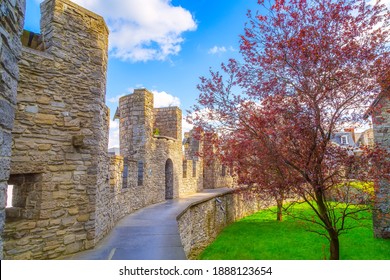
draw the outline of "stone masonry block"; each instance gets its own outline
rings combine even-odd
[[[10,169],[10,163],[11,161],[9,157],[4,157],[6,158],[0,158],[0,182],[3,181],[7,181],[9,177]]]
[[[14,116],[14,109],[12,105],[10,103],[3,99],[0,99],[0,127],[10,130],[13,128]]]
[[[11,155],[12,138],[11,133],[5,131],[0,129],[0,157],[10,157]]]

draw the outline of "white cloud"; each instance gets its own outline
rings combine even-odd
[[[176,106],[179,107],[180,105],[180,100],[179,98],[169,94],[164,91],[158,92],[160,91],[153,90],[152,92],[154,95],[154,106],[155,108],[168,107]]]
[[[119,147],[119,120],[114,120],[116,121],[110,120],[109,140],[109,142],[108,147],[111,148],[115,147]]]
[[[152,92],[154,95],[154,107],[157,108],[175,106],[180,106],[180,99],[164,91],[159,91],[153,90]],[[110,120],[109,141],[109,148],[119,147],[119,120]],[[108,99],[108,101],[114,103],[118,102],[119,98],[122,96],[133,93],[134,89],[131,87],[127,89],[127,93],[124,93]],[[142,86],[141,84],[136,86]],[[188,125],[185,126],[188,127]]]
[[[182,128],[183,134],[186,132],[188,132],[193,129],[194,126],[186,121],[186,117],[184,117],[182,123]]]
[[[164,60],[171,55],[175,55],[179,53],[184,40],[182,36],[183,32],[196,30],[197,26],[190,12],[181,7],[172,5],[171,0],[97,0],[72,0],[76,3],[104,17],[110,30],[110,54],[123,60],[133,61]]]
[[[208,52],[210,54],[218,54],[223,53],[227,51],[226,47],[222,46],[222,47],[215,46],[211,48],[210,48]]]
[[[117,103],[121,97],[125,96],[127,94],[125,93],[109,98],[108,101],[108,102],[113,103]]]
[[[208,50],[208,54],[215,55],[219,55],[223,53],[230,52],[236,52],[236,48],[235,50],[234,47],[230,46],[228,47],[222,46],[218,46],[216,45],[214,46]]]

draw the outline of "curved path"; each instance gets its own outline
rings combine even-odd
[[[211,189],[181,198],[170,200],[143,208],[122,218],[106,237],[93,249],[68,256],[64,259],[79,260],[180,260],[185,260],[186,258],[179,234],[176,217],[194,203],[205,200],[220,194],[228,192],[230,189]]]

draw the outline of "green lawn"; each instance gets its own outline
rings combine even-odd
[[[284,216],[284,222],[276,222],[275,211],[265,210],[241,220],[227,227],[210,246],[205,249],[198,259],[205,260],[254,260],[258,259],[273,260],[318,260],[329,258],[329,244],[326,238],[314,233],[306,231],[307,225],[298,220],[294,220],[292,217]],[[352,229],[340,236],[340,255],[342,260],[390,260],[390,240],[375,239],[373,236],[371,212],[364,212],[359,215],[366,219],[359,222],[360,227]],[[311,210],[303,208],[307,213]],[[351,219],[350,223],[358,223]]]

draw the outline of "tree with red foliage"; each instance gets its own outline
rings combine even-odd
[[[270,152],[265,145],[262,138],[257,138],[244,127],[237,126],[235,131],[226,135],[222,138],[224,142],[218,144],[221,150],[221,155],[223,163],[233,168],[238,184],[249,186],[255,191],[264,204],[272,205],[276,202],[277,209],[276,216],[277,221],[283,221],[283,208],[285,200],[294,198],[294,186],[300,183],[299,177],[282,163],[278,157]],[[255,127],[252,123],[251,127]],[[254,118],[252,122],[256,121]]]
[[[252,162],[253,168],[269,166],[271,170],[278,166],[289,172],[288,180],[294,188],[294,192],[310,205],[317,218],[314,222],[321,226],[330,243],[330,259],[339,259],[339,234],[347,228],[346,219],[362,209],[357,206],[353,211],[348,202],[340,214],[331,200],[339,185],[350,179],[352,175],[368,181],[378,169],[373,169],[367,160],[381,158],[378,152],[372,152],[376,157],[358,157],[350,150],[334,144],[331,140],[334,133],[343,127],[361,121],[363,115],[381,88],[379,82],[389,62],[388,44],[389,40],[389,11],[379,2],[369,6],[364,0],[293,0],[289,1],[277,0],[267,3],[259,0],[260,10],[255,14],[248,12],[249,21],[241,38],[240,51],[243,57],[242,64],[232,59],[226,64],[222,64],[222,73],[210,70],[210,78],[202,77],[198,88],[200,92],[198,103],[193,109],[191,120],[195,125],[218,136],[205,141],[218,140],[216,145],[223,146],[220,150],[237,149],[230,153],[232,162],[242,164],[241,158],[253,155],[262,155],[257,162]],[[266,176],[261,176],[261,182],[267,186]],[[233,145],[229,145],[233,139],[240,139]],[[249,172],[250,177],[256,172]]]

